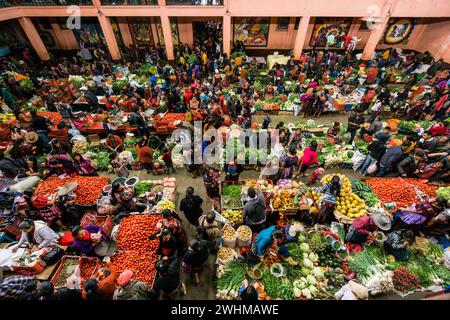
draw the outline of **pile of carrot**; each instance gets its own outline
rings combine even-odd
[[[134,272],[133,278],[147,283],[151,285],[156,275],[155,264],[158,260],[156,252],[159,244],[157,240],[149,240],[148,237],[157,231],[156,224],[162,217],[159,215],[132,215],[122,219],[119,228],[117,238],[117,248],[122,251],[113,257],[112,261],[117,270],[117,275],[123,271],[128,269]]]
[[[369,178],[365,183],[369,185],[382,202],[396,202],[398,208],[408,206],[412,204],[420,202],[416,192],[412,185],[416,186],[421,191],[431,197],[436,196],[436,187],[422,182],[418,180],[414,179],[390,178]]]
[[[62,187],[68,183],[73,182],[77,182],[78,184],[77,188],[74,191],[76,195],[76,203],[82,205],[92,205],[96,203],[101,194],[102,190],[110,181],[108,177],[86,177],[78,176],[76,177],[68,177],[64,178],[54,177],[50,177],[39,184],[36,191],[36,194],[45,196],[53,194],[58,191],[58,187]]]

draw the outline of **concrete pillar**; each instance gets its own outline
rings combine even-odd
[[[39,57],[42,61],[50,60],[50,57],[48,51],[38,33],[30,18],[26,17],[19,17],[18,20],[28,39],[31,44]]]
[[[450,35],[448,35],[445,40],[441,43],[441,45],[439,49],[434,56],[435,56],[435,59],[440,59],[440,58],[444,59],[444,61],[448,63],[449,62],[450,54]]]
[[[232,39],[231,38],[232,32],[232,28],[231,17],[229,14],[225,14],[223,18],[223,52],[228,56],[226,57],[230,57],[231,53],[231,43]]]
[[[388,14],[392,7],[394,0],[388,0],[383,7],[380,14],[380,22],[373,26],[373,28],[370,33],[368,40],[365,45],[364,50],[362,54],[361,60],[370,60],[379,42],[383,35],[387,25],[389,21],[389,16]]]
[[[164,43],[166,50],[167,60],[171,61],[175,59],[174,55],[172,34],[170,24],[170,18],[167,16],[161,16],[161,24],[163,32],[164,39]]]
[[[295,60],[299,60],[301,55],[302,51],[305,41],[308,28],[310,19],[310,16],[303,16],[300,21],[295,40],[293,52],[294,58]]]
[[[129,27],[128,23],[126,20],[126,18],[119,17],[118,20],[118,24],[119,28],[124,44],[127,47],[134,43],[133,42],[130,28]]]
[[[105,16],[101,13],[98,17],[101,28],[107,44],[112,60],[116,61],[121,59],[120,51],[116,40],[115,35],[110,22],[109,18]]]

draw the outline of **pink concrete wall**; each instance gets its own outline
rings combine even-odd
[[[268,45],[266,49],[292,49],[294,45],[295,38],[297,30],[294,30],[295,17],[290,19],[289,25],[287,30],[281,30],[277,28],[278,24],[278,18],[273,16],[270,20],[269,32],[268,36]]]
[[[446,20],[427,24],[424,29],[415,46],[414,49],[418,51],[428,51],[434,56],[439,58],[443,58],[446,62],[450,63],[450,19]]]
[[[75,36],[72,30],[67,29],[61,29],[59,24],[56,20],[52,20],[54,21],[51,21],[52,30],[48,30],[48,32],[52,35],[56,42],[56,49],[67,50],[78,50],[79,46]]]

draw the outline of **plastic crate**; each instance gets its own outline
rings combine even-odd
[[[65,286],[65,284],[61,286],[57,285],[56,285],[58,280],[60,277],[65,265],[66,260],[72,259],[76,259],[79,267],[84,263],[88,262],[86,261],[91,261],[95,263],[95,266],[92,273],[88,276],[84,278],[81,278],[81,282],[83,282],[92,277],[96,274],[97,271],[100,264],[100,260],[98,258],[94,257],[82,257],[76,256],[66,255],[61,258],[61,259],[58,267],[54,273],[50,281],[55,287],[55,288],[59,288],[63,286]]]
[[[90,213],[85,213],[81,220],[80,225],[81,226],[83,227],[89,225],[89,224],[94,225],[101,227],[104,233],[109,237],[114,226],[114,222],[111,216],[106,216],[98,215]]]
[[[91,147],[99,146],[100,144],[100,138],[98,134],[90,134],[92,135],[88,135],[88,140],[90,144]]]

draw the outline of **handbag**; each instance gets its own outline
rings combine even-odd
[[[61,259],[64,253],[64,250],[57,246],[53,246],[50,251],[45,254],[41,256],[42,261],[44,261],[47,267],[48,266],[53,265]]]
[[[374,162],[374,163],[370,165],[367,169],[367,173],[369,174],[373,174],[377,172],[377,162]]]

